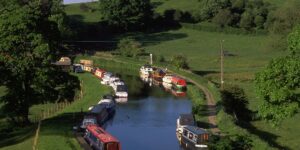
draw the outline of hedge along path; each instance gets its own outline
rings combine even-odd
[[[208,114],[208,119],[209,127],[210,131],[214,134],[220,134],[221,132],[217,125],[217,116],[216,118],[217,113],[216,102],[214,97],[212,93],[204,86],[200,84],[194,80],[185,76],[175,73],[180,77],[183,78],[188,81],[192,83],[202,91],[204,92],[207,103],[206,110],[207,108]],[[115,59],[111,58],[100,57],[98,56],[93,56],[94,58],[98,58],[113,61],[118,63],[122,63],[129,64],[128,62]],[[193,74],[192,72],[185,70],[184,70],[186,73]],[[169,72],[176,73],[173,71],[168,69]]]

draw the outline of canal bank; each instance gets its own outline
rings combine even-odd
[[[197,114],[196,118],[199,123],[205,127],[209,129],[214,134],[218,134],[220,131],[217,125],[216,109],[218,109],[216,103],[220,101],[221,97],[219,91],[215,85],[209,81],[189,71],[176,69],[175,67],[168,64],[157,64],[158,67],[168,68],[168,70],[173,72],[188,80],[189,82],[195,85],[189,87],[196,88],[204,93],[205,98],[197,97],[202,95],[196,94],[192,97],[193,101],[193,106],[198,105],[204,105],[203,113]],[[103,68],[109,67],[110,68],[115,68],[119,70],[130,71],[128,72],[134,73],[139,71],[140,66],[146,63],[145,61],[140,61],[135,59],[111,56],[76,56],[77,61],[80,59],[92,59],[98,67]],[[196,101],[203,100],[207,101],[203,104]],[[197,93],[197,90],[193,90],[193,93]],[[192,96],[189,93],[188,96]]]

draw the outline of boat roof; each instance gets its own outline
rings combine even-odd
[[[106,72],[105,71],[104,69],[97,68],[96,71],[102,72]]]
[[[101,141],[105,143],[111,142],[115,142],[119,143],[119,141],[114,137],[107,132],[102,129],[102,128],[95,125],[90,125],[86,128]]]
[[[191,114],[180,114],[179,119],[181,125],[194,125],[195,124],[193,115]]]
[[[95,113],[100,113],[104,108],[105,110],[105,105],[103,105],[97,104],[99,105],[95,105],[90,111],[90,112]]]
[[[195,134],[199,135],[203,134],[207,134],[208,132],[204,129],[194,126],[186,126],[183,128]]]
[[[127,91],[127,86],[125,85],[117,85],[117,90],[115,90],[119,92],[120,90],[122,92],[123,91]]]

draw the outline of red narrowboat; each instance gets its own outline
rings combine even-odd
[[[175,75],[172,79],[172,85],[177,89],[185,89],[187,85],[186,82],[186,80],[179,77],[175,77]]]
[[[90,144],[93,149],[98,150],[121,150],[120,143],[117,139],[105,131],[100,127],[99,127],[96,125],[90,125],[88,126],[87,127],[86,132],[84,137],[89,144]]]
[[[101,79],[104,77],[104,74],[106,71],[102,69],[97,68],[95,72],[95,76]]]

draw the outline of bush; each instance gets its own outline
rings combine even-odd
[[[136,57],[144,52],[144,48],[143,50],[142,47],[141,43],[138,42],[133,39],[127,38],[125,38],[121,40],[120,39],[120,43],[119,41],[117,48],[118,46],[118,51],[119,51],[121,55],[128,57]]]
[[[188,62],[187,63],[187,58],[185,56],[181,55],[176,55],[172,57],[171,62],[173,65],[179,69],[179,68],[184,69],[189,69]]]
[[[243,135],[229,135],[221,137],[213,135],[212,135],[209,141],[209,148],[212,150],[249,150],[251,149],[253,145],[252,144],[252,140],[249,136]]]

